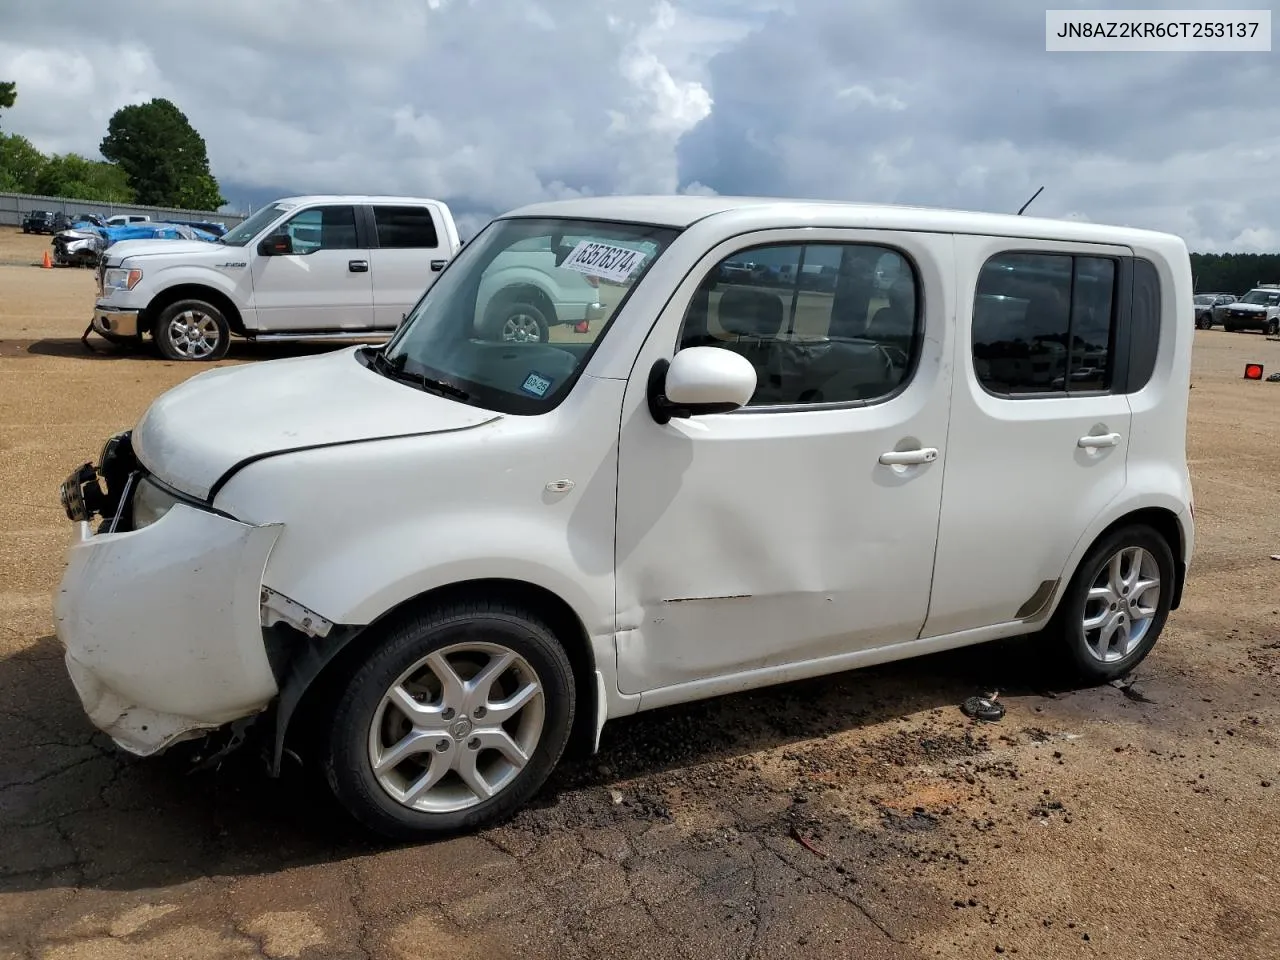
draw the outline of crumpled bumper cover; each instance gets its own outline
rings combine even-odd
[[[125,750],[144,757],[265,708],[279,690],[264,648],[260,622],[260,591],[267,558],[283,528],[279,525],[253,526],[179,502],[154,524],[135,531],[93,536],[89,522],[80,522],[55,603],[56,632],[65,649],[68,671],[90,720]]]

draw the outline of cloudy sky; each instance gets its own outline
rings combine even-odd
[[[1272,251],[1280,247],[1280,53],[1046,54],[1044,9],[1108,4],[1003,0],[444,0],[229,0],[200,4],[116,0],[107,11],[74,18],[66,5],[0,0],[0,78],[18,81],[19,103],[2,117],[5,131],[25,134],[42,149],[95,155],[110,115],[121,106],[162,95],[176,102],[206,139],[213,170],[235,208],[301,192],[409,193],[449,200],[469,236],[491,215],[529,201],[582,194],[704,192],[900,202],[1013,212],[1043,183],[1034,213],[1171,230],[1197,250]],[[1164,2],[1156,7],[1269,7],[1263,3]]]

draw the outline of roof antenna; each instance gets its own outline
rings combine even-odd
[[[1022,207],[1018,210],[1017,215],[1022,215],[1025,210],[1039,195],[1043,191],[1044,187],[1043,184]]]

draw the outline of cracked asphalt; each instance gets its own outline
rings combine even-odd
[[[143,761],[122,755],[88,725],[63,669],[49,609],[71,527],[57,506],[57,483],[114,431],[131,424],[159,392],[196,371],[149,355],[84,354],[77,341],[93,296],[89,273],[0,265],[0,958],[503,958],[980,957],[1269,958],[1280,956],[1280,699],[1279,492],[1275,454],[1280,427],[1280,385],[1240,380],[1245,360],[1280,369],[1280,345],[1252,335],[1198,332],[1190,430],[1199,542],[1185,601],[1130,688],[1071,689],[1046,672],[1033,643],[1009,642],[675,708],[610,723],[598,756],[567,762],[529,808],[498,828],[428,845],[386,847],[354,831],[313,773],[293,767],[272,781],[246,752],[196,775],[165,758]],[[997,724],[968,721],[957,707],[967,695],[997,690],[1008,712]],[[0,233],[0,260],[38,259],[42,246]],[[228,363],[299,352],[238,346]]]

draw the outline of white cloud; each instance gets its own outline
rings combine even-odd
[[[80,16],[44,4],[6,4],[0,78],[18,81],[18,105],[0,118],[4,130],[26,134],[42,149],[95,154],[114,110],[158,95],[173,99],[206,139],[213,170],[234,202],[296,192],[387,192],[439,196],[476,224],[507,208],[554,197],[630,192],[715,192],[878,200],[1013,212],[1043,183],[1031,212],[1173,230],[1195,249],[1274,249],[1280,220],[1280,106],[1273,101],[1280,67],[1265,55],[1048,55],[1043,49],[1043,11],[1016,0],[967,5],[931,0],[856,5],[836,0],[457,0],[287,0],[178,4],[117,0],[108,16]]]

